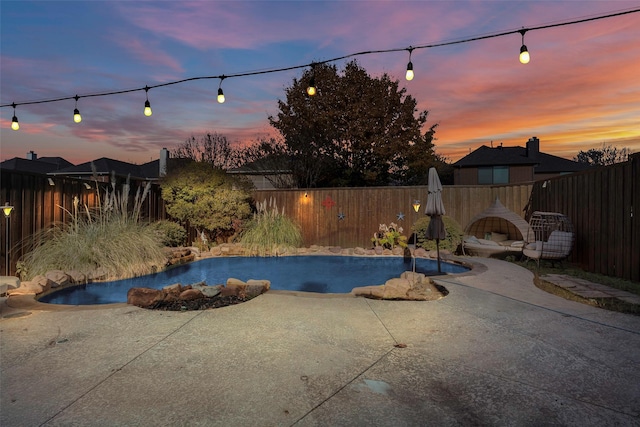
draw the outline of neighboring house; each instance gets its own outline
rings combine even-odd
[[[582,171],[590,168],[589,165],[540,152],[540,140],[534,136],[528,140],[525,147],[505,147],[501,145],[497,147],[488,147],[484,145],[464,157],[453,164],[455,185],[476,185],[509,184],[528,182],[546,179],[556,176]]]
[[[48,173],[48,175],[55,176],[63,176],[73,178],[89,180],[97,180],[101,182],[109,182],[113,172],[117,178],[125,178],[130,177],[131,180],[138,181],[158,181],[159,177],[164,176],[166,173],[168,158],[168,150],[162,149],[160,153],[160,159],[139,165],[108,158],[102,158],[87,162]]]
[[[257,190],[280,188],[295,188],[293,176],[289,169],[282,168],[282,162],[278,162],[273,159],[261,159],[254,162],[241,166],[241,167],[228,170],[227,173],[245,177],[249,179]]]
[[[38,158],[36,153],[30,151],[25,159],[16,157],[0,163],[0,169],[11,170],[39,174],[46,174],[73,166],[73,164],[60,157],[46,157]]]
[[[0,163],[0,168],[10,170],[46,175],[50,177],[66,177],[79,179],[92,180],[96,179],[102,182],[109,182],[112,172],[119,178],[125,178],[129,177],[133,180],[142,181],[158,181],[159,177],[166,175],[167,163],[169,159],[168,151],[162,148],[159,159],[144,164],[138,165],[107,158],[102,158],[76,165],[71,163],[60,157],[44,157],[40,158],[32,151],[28,152],[26,158],[14,158]]]

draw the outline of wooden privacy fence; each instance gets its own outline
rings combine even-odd
[[[70,214],[74,211],[73,203],[74,197],[78,197],[81,206],[87,205],[90,209],[97,205],[96,183],[92,181],[55,177],[50,178],[43,175],[7,170],[0,170],[0,206],[7,202],[14,207],[8,220],[1,214],[3,223],[0,228],[1,258],[2,264],[1,271],[6,275],[15,274],[15,265],[22,255],[21,244],[39,232],[48,228],[53,224],[66,222],[70,220]],[[153,185],[143,205],[142,215],[150,221],[165,218],[165,210],[158,185]],[[134,197],[140,183],[132,182],[130,198]],[[9,272],[6,268],[7,243],[9,247]],[[102,188],[110,184],[104,183],[98,183]],[[121,186],[117,185],[116,190],[121,192]],[[9,232],[7,241],[7,221]]]
[[[538,182],[533,186],[529,211],[538,210],[564,213],[570,218],[576,231],[576,242],[570,260],[588,271],[634,281],[640,281],[640,153],[636,153],[626,162]]]
[[[413,223],[424,215],[428,189],[427,185],[407,187],[326,188],[303,190],[298,189],[254,191],[254,199],[259,202],[274,200],[279,209],[292,218],[301,226],[305,245],[314,244],[328,246],[355,247],[369,247],[374,233],[379,229],[380,224],[396,223],[404,229],[404,234],[410,236]],[[463,228],[476,215],[484,210],[498,197],[505,206],[524,217],[524,210],[528,202],[532,184],[504,186],[444,186],[442,195],[447,216],[453,217]],[[412,205],[417,199],[421,204],[419,212],[415,212]]]

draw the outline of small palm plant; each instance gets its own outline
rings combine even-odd
[[[267,206],[266,198],[262,203],[257,203],[257,211],[247,225],[245,230],[240,238],[240,242],[254,254],[261,256],[265,256],[269,255],[274,256],[278,255],[283,249],[300,247],[303,241],[300,227],[292,220],[284,214],[284,206],[281,213],[279,210],[273,197]]]

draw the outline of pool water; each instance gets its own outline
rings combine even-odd
[[[204,281],[208,285],[225,284],[228,278],[234,278],[246,281],[250,279],[265,279],[271,281],[271,289],[323,293],[349,293],[355,287],[384,284],[388,279],[400,277],[403,272],[413,270],[414,258],[392,257],[370,257],[313,255],[307,256],[264,257],[222,257],[205,259],[175,267],[158,273],[111,282],[100,282],[70,287],[53,292],[39,299],[42,302],[58,304],[83,305],[117,303],[126,302],[128,289],[135,287],[143,287],[159,289],[177,283],[186,285]],[[415,272],[431,275],[437,275],[437,260],[418,258],[415,261]],[[461,273],[469,270],[465,267],[457,264],[441,262],[441,273]]]

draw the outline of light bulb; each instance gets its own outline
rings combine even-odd
[[[309,96],[313,96],[315,95],[317,91],[316,92],[315,82],[315,78],[312,76],[309,82],[309,86],[307,87],[306,91]]]
[[[222,89],[220,87],[218,90],[217,101],[220,103],[224,103],[225,101],[225,97]]]
[[[73,119],[75,123],[80,123],[82,120],[82,118],[78,109],[77,108],[73,110],[75,111],[74,112]]]
[[[17,117],[14,115],[12,119],[11,128],[12,130],[16,131],[20,129],[20,128]]]
[[[144,115],[148,117],[152,115],[152,110],[150,104],[150,103],[147,99],[145,102],[144,111]]]
[[[529,63],[530,59],[530,55],[527,49],[526,45],[522,45],[520,52],[519,59],[522,64],[526,64]]]
[[[406,76],[406,80],[409,81],[411,81],[414,77],[413,65],[411,61],[410,61],[407,66]]]

